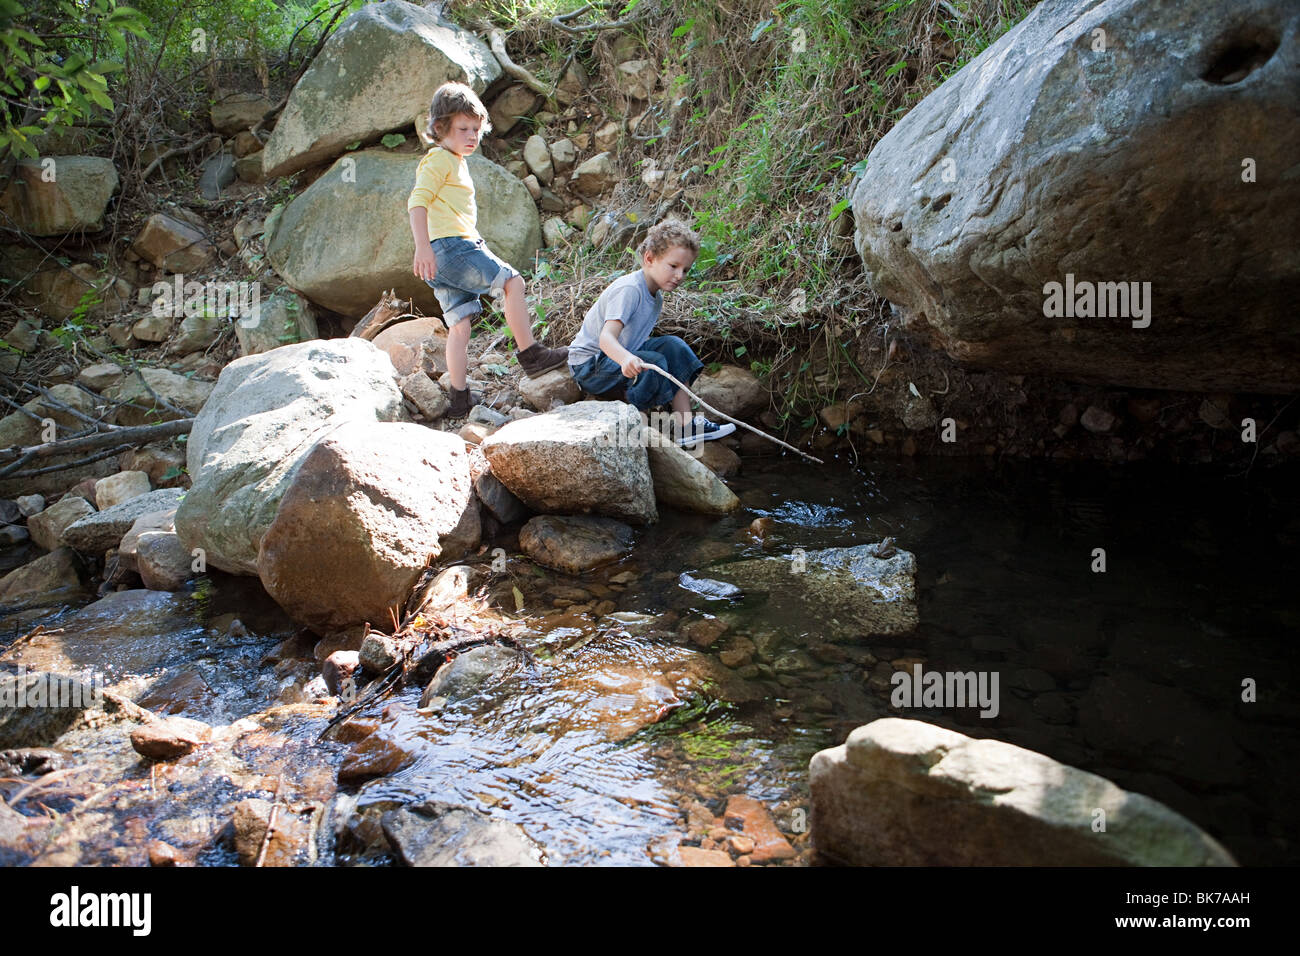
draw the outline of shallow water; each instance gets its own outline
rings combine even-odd
[[[1294,477],[1278,470],[1244,479],[1173,470],[929,460],[874,467],[870,475],[840,467],[751,462],[732,484],[745,507],[723,520],[672,514],[642,532],[631,557],[579,580],[544,572],[518,556],[488,584],[502,610],[515,611],[514,587],[525,596],[523,639],[536,661],[516,659],[431,712],[418,712],[419,687],[362,714],[407,757],[403,769],[362,785],[338,803],[324,765],[340,762],[344,744],[314,745],[325,714],[306,705],[269,723],[263,736],[218,767],[176,765],[166,798],[132,806],[80,848],[83,862],[119,860],[123,817],[136,819],[134,835],[174,839],[179,817],[211,813],[210,841],[233,800],[277,774],[300,780],[340,820],[355,812],[434,798],[466,804],[521,825],[553,864],[646,864],[675,840],[699,836],[685,820],[693,801],[718,814],[730,793],[759,798],[809,863],[807,765],[812,755],[879,716],[906,716],[1029,747],[1167,803],[1218,838],[1242,863],[1295,863],[1300,715],[1288,692],[1298,676],[1289,645],[1300,619],[1289,570],[1300,565],[1300,514]],[[887,535],[916,556],[920,627],[905,637],[864,639],[823,626],[779,587],[736,594],[710,583],[729,561],[880,541]],[[297,700],[314,664],[260,660],[288,631],[229,579],[215,579],[161,620],[171,629],[172,668],[203,667],[215,694],[191,716],[229,721],[280,699]],[[974,709],[892,709],[888,676],[919,659],[926,670],[998,672],[999,715],[983,720]],[[323,840],[317,862],[384,863],[388,860]],[[705,650],[688,640],[694,621],[725,620],[724,636]],[[138,780],[142,771],[128,749],[115,751],[112,771]],[[141,633],[119,643],[108,663],[129,672],[131,642],[149,640]],[[250,636],[229,636],[230,605],[243,606]],[[88,653],[89,628],[64,640],[64,656]],[[754,645],[750,660],[721,662],[740,636]],[[231,853],[214,847],[200,862],[231,863]],[[1242,702],[1244,678],[1258,682],[1258,701]],[[755,518],[770,518],[760,539],[748,531]],[[1096,548],[1105,549],[1106,572],[1093,572]]]

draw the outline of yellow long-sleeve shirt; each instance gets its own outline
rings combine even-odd
[[[476,228],[477,211],[474,186],[465,158],[440,146],[434,146],[422,159],[417,168],[415,185],[408,200],[408,211],[420,205],[428,209],[428,227],[430,240],[453,236],[475,239],[481,238]]]

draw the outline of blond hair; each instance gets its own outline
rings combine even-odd
[[[475,92],[465,84],[457,82],[448,82],[440,86],[434,93],[429,110],[428,136],[438,142],[449,134],[452,119],[457,115],[465,115],[477,118],[482,122],[481,133],[485,136],[493,130],[488,112]]]
[[[682,247],[697,257],[701,248],[699,235],[678,219],[671,218],[662,221],[652,227],[637,249],[639,255],[649,254],[653,258],[658,259],[673,248]]]

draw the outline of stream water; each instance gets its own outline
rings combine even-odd
[[[107,667],[114,679],[146,669],[129,648],[166,642],[170,652],[151,662],[141,688],[198,670],[206,686],[175,709],[218,724],[259,711],[260,730],[216,757],[199,753],[151,771],[107,729],[73,734],[71,762],[99,764],[48,789],[43,806],[83,822],[71,836],[0,842],[0,859],[26,863],[58,846],[64,862],[133,862],[149,838],[194,845],[197,863],[235,862],[220,833],[232,801],[294,781],[300,796],[329,806],[314,837],[312,862],[385,865],[364,822],[386,809],[434,798],[472,806],[519,825],[554,864],[646,864],[665,857],[677,841],[692,842],[733,793],[757,798],[796,846],[795,864],[815,862],[806,833],[809,758],[879,716],[906,716],[1031,748],[1164,802],[1206,830],[1245,864],[1295,864],[1300,794],[1300,719],[1292,694],[1297,666],[1289,643],[1300,624],[1292,576],[1300,561],[1300,511],[1294,475],[1278,470],[1236,477],[1184,470],[959,460],[888,463],[860,471],[759,459],[731,483],[744,508],[721,520],[665,512],[626,560],[577,580],[543,571],[519,556],[486,581],[492,601],[513,614],[519,592],[532,664],[506,653],[481,674],[468,673],[432,711],[418,709],[421,688],[412,688],[357,719],[392,758],[380,777],[333,784],[348,743],[314,743],[332,709],[310,702],[311,651],[272,650],[290,631],[247,582],[213,576],[192,596],[120,599],[120,609],[55,614],[66,632],[32,648],[28,666]],[[729,561],[880,541],[887,535],[916,556],[919,627],[906,637],[863,640],[820,619],[795,597],[801,582],[738,594],[708,582]],[[977,708],[892,708],[889,676],[920,661],[925,670],[997,672],[1000,692],[997,717],[980,717]],[[39,811],[29,795],[16,809],[34,819]],[[1244,680],[1254,681],[1256,700],[1243,700]],[[107,785],[115,795],[85,807]]]

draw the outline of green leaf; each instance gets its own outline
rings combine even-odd
[[[380,142],[384,147],[392,149],[405,143],[406,137],[400,133],[390,133],[381,138]]]
[[[694,26],[696,21],[693,19],[689,19],[673,31],[672,38],[678,38],[690,32]]]
[[[353,142],[346,145],[344,150],[356,150],[361,144],[362,141],[358,140]]]
[[[851,201],[847,198],[840,200],[831,207],[830,220],[833,221],[839,217],[851,204]]]
[[[907,67],[907,60],[900,60],[888,68],[885,73],[886,78],[893,76],[900,72]]]

